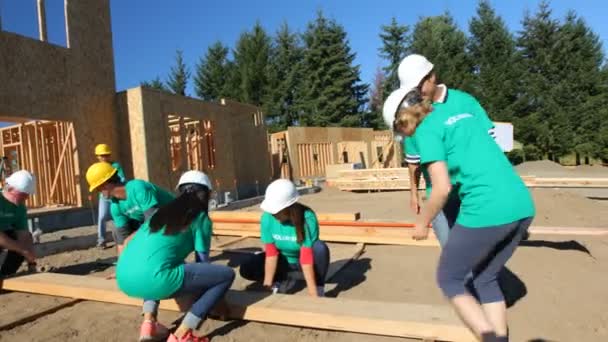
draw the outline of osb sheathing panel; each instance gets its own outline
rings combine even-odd
[[[183,162],[179,170],[172,172],[168,140],[167,115],[173,115],[201,120],[212,120],[214,127],[214,139],[216,150],[216,168],[207,171],[219,192],[230,191],[236,195],[235,180],[241,197],[253,195],[256,179],[262,192],[270,179],[270,163],[267,151],[266,130],[264,126],[254,127],[252,115],[258,108],[229,101],[224,105],[174,95],[147,88],[134,88],[118,95],[119,117],[125,116],[129,118],[131,147],[134,177],[147,179],[167,188],[173,188],[182,172],[186,171],[187,164]],[[126,114],[122,108],[127,108]],[[129,154],[126,150],[123,155]]]
[[[338,163],[339,153],[337,143],[341,142],[356,141],[360,141],[368,143],[367,152],[365,153],[366,163],[368,162],[371,151],[369,144],[374,138],[374,133],[372,128],[352,128],[330,127],[288,127],[288,142],[290,154],[297,151],[297,145],[307,143],[332,143],[332,152],[334,159],[332,162],[334,164]],[[291,161],[294,176],[300,174],[300,165],[296,156],[292,156]]]
[[[110,144],[113,149],[118,147],[114,102],[115,88],[112,43],[109,6],[108,0],[72,0],[67,2],[66,15],[69,49],[52,45],[32,39],[5,32],[0,32],[0,74],[2,78],[0,85],[0,115],[34,119],[69,121],[74,122],[78,158],[77,175],[80,187],[79,197],[88,194],[84,174],[89,165],[95,161],[93,153],[95,144],[102,142]]]

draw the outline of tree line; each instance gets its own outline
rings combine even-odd
[[[525,12],[522,21],[522,30],[511,33],[504,21],[486,0],[478,2],[476,15],[469,20],[467,33],[459,29],[449,11],[439,16],[422,17],[412,26],[400,23],[394,18],[380,29],[381,45],[377,51],[385,64],[377,70],[371,86],[360,80],[360,66],[354,64],[355,54],[350,47],[347,33],[342,25],[319,12],[302,33],[295,32],[285,23],[271,36],[258,21],[251,30],[242,33],[232,50],[225,43],[218,41],[210,46],[191,71],[184,62],[181,51],[177,51],[175,62],[164,82],[159,77],[141,84],[177,94],[194,96],[210,101],[227,98],[260,106],[266,115],[270,131],[278,131],[293,125],[385,128],[381,116],[382,102],[398,85],[397,68],[400,61],[410,53],[421,53],[434,63],[438,78],[450,87],[464,90],[476,96],[493,121],[513,122],[515,129],[515,139],[523,144],[523,150],[512,153],[511,158],[532,160],[546,158],[556,161],[561,157],[575,153],[578,162],[592,158],[608,160],[608,70],[600,38],[586,22],[572,10],[563,18],[555,18],[548,2],[541,2],[534,13]],[[195,94],[186,94],[186,88],[191,79]]]

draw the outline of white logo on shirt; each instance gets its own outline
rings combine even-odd
[[[276,241],[289,241],[293,242],[297,241],[297,238],[292,236],[285,236],[277,234],[273,234],[273,239]]]
[[[473,117],[473,115],[465,113],[463,114],[459,114],[448,118],[445,122],[446,125],[450,126],[462,119],[469,118]]]

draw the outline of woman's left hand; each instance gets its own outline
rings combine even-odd
[[[416,224],[412,238],[415,240],[424,240],[428,238],[429,231],[429,227],[418,224]]]

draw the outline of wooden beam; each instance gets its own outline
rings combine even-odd
[[[73,134],[73,127],[71,124],[70,126],[64,140],[62,149],[60,154],[58,163],[56,167],[56,171],[50,190],[50,196],[52,199],[57,183],[57,182],[61,173],[61,167],[65,158],[65,154],[69,145],[69,139],[71,138],[71,134]]]
[[[212,220],[219,219],[243,219],[260,220],[262,212],[229,211],[210,211],[210,216]],[[316,213],[318,220],[323,221],[356,221],[360,219],[360,212],[354,212],[352,213]]]
[[[427,246],[440,246],[431,230],[428,239],[419,241],[412,238],[413,230],[405,228],[362,226],[351,227],[347,226],[337,226],[325,227],[321,224],[320,235],[320,239],[327,242],[337,242],[396,245]],[[259,224],[251,223],[214,223],[213,233],[216,235],[241,236],[260,237],[260,231]]]
[[[225,295],[228,306],[228,318],[312,328],[389,336],[448,341],[475,341],[475,337],[460,321],[450,307],[404,303],[364,301],[340,298],[312,298],[305,296],[276,294],[272,295],[259,292],[231,291]],[[96,277],[49,273],[31,275],[7,279],[3,282],[5,290],[42,294],[126,305],[141,306],[141,299],[128,297],[119,291],[115,281]],[[163,300],[160,305],[160,309],[175,311],[182,311],[175,300]]]

